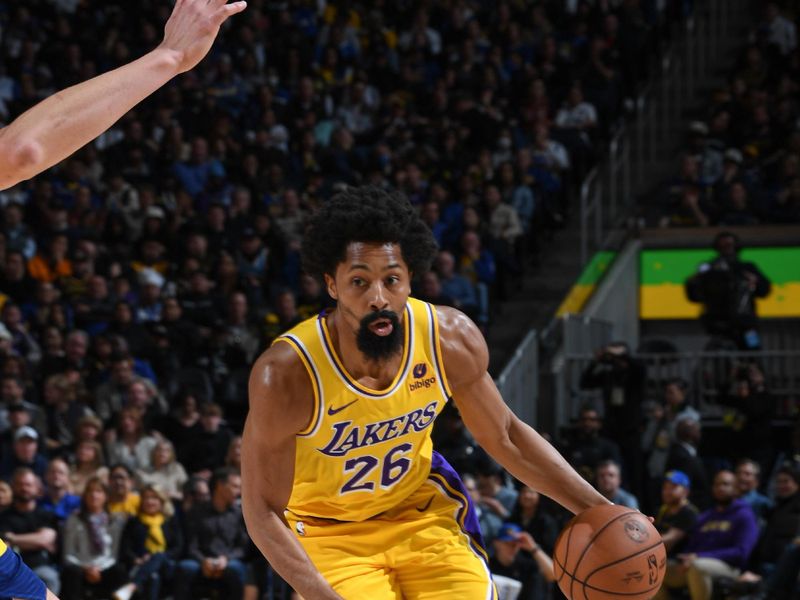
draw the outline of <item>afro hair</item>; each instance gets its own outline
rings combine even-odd
[[[437,250],[437,244],[430,229],[420,218],[417,212],[405,196],[395,191],[389,191],[375,186],[349,187],[337,194],[314,214],[306,230],[302,248],[303,269],[321,280],[324,274],[334,275],[337,265],[346,259],[347,246],[353,242],[380,243],[394,243],[399,244],[403,258],[412,274],[419,276],[428,271]]]

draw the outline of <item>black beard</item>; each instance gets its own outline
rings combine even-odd
[[[361,320],[356,339],[358,349],[370,360],[377,361],[389,358],[400,351],[403,346],[403,331],[396,313],[388,310],[384,310],[368,314]],[[380,319],[385,319],[390,321],[392,325],[392,332],[386,336],[380,336],[375,334],[369,329],[369,325]]]

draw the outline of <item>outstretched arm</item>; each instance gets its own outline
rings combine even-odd
[[[342,600],[320,574],[284,519],[284,513],[292,492],[296,444],[295,437],[309,422],[312,412],[311,400],[313,393],[308,375],[291,348],[286,343],[278,343],[258,359],[251,372],[249,387],[249,410],[242,438],[242,507],[249,535],[274,569],[304,598],[324,600]]]
[[[32,177],[65,158],[106,130],[129,110],[175,76],[192,68],[207,54],[223,22],[230,16],[244,10],[247,2],[241,1],[226,5],[227,0],[177,0],[172,14],[166,25],[164,39],[158,47],[144,56],[128,64],[57,93],[28,110],[0,132],[0,190]]]
[[[455,309],[437,306],[440,323],[440,334],[444,365],[454,398],[464,422],[479,444],[496,460],[516,478],[558,502],[574,514],[592,506],[610,503],[576,472],[556,450],[532,428],[518,419],[505,404],[488,372],[488,349],[481,333],[470,319]]]

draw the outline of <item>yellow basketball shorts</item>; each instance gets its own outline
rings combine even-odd
[[[446,462],[436,456],[429,479],[416,491],[395,508],[363,522],[345,522],[299,517],[287,512],[287,520],[316,567],[337,592],[347,600],[421,600],[451,598],[462,600],[496,600],[497,596],[491,577],[471,501],[458,478]]]

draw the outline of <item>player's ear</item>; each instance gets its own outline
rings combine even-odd
[[[324,279],[328,294],[333,300],[338,300],[336,289],[336,285],[335,280],[330,274],[324,274]]]

